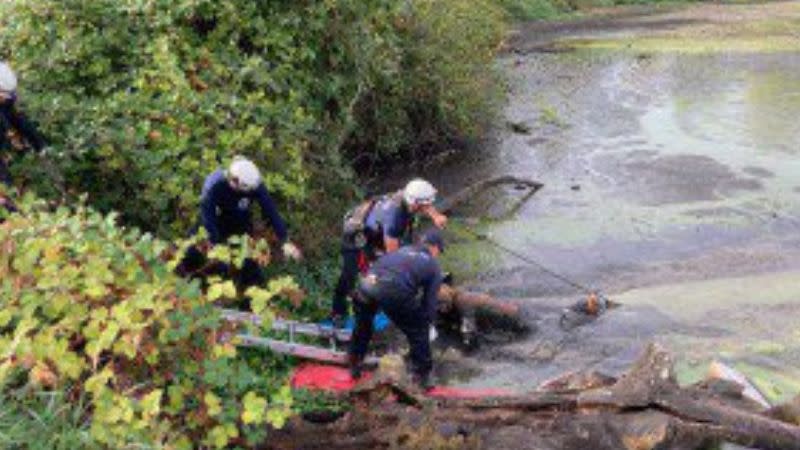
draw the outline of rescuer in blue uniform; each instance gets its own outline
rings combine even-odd
[[[41,151],[45,145],[45,141],[36,128],[18,109],[16,105],[17,95],[17,76],[6,62],[0,61],[0,182],[9,187],[13,186],[12,181],[8,168],[8,162],[12,150],[30,147],[37,151]],[[7,191],[0,189],[0,206],[3,217],[8,213],[16,212],[17,210]],[[0,217],[0,222],[4,221]]]
[[[11,151],[16,147],[31,147],[39,152],[45,145],[45,141],[34,125],[21,114],[16,106],[17,94],[17,79],[15,74],[7,63],[0,61],[0,182],[10,186],[11,180],[7,165],[7,159]]]
[[[356,316],[356,325],[353,335],[349,356],[351,374],[355,379],[361,376],[361,368],[372,334],[372,321],[378,310],[382,309],[389,318],[405,335],[409,342],[412,371],[415,381],[424,388],[430,387],[430,375],[433,366],[430,345],[436,334],[434,326],[437,310],[438,292],[442,282],[442,272],[437,258],[444,249],[443,238],[437,229],[431,229],[424,234],[419,244],[407,246],[379,258],[361,279],[353,303]]]
[[[414,217],[423,214],[428,216],[438,228],[443,228],[447,222],[447,217],[438,211],[433,204],[436,198],[436,189],[427,181],[420,179],[414,179],[407,184],[403,190],[368,200],[347,213],[344,221],[342,245],[341,250],[343,265],[333,299],[331,317],[335,326],[341,327],[348,312],[347,297],[352,291],[358,274],[364,273],[372,262],[380,255],[393,252],[400,248],[401,244],[411,242]]]
[[[260,173],[254,163],[244,157],[235,157],[227,171],[220,169],[209,175],[204,182],[201,195],[201,223],[207,231],[211,244],[225,243],[231,236],[248,234],[252,232],[252,217],[250,206],[254,202],[259,204],[263,216],[269,220],[277,237],[283,245],[282,249],[287,258],[299,259],[300,253],[296,246],[288,240],[287,228],[264,184],[261,180]]]
[[[243,157],[237,156],[226,170],[218,169],[206,178],[203,185],[200,202],[200,222],[207,232],[211,245],[224,243],[232,236],[252,234],[253,229],[251,205],[256,202],[261,208],[262,216],[268,219],[282,245],[282,251],[285,258],[293,260],[302,260],[302,255],[298,247],[289,240],[287,228],[261,178],[260,172],[253,162]],[[178,268],[179,273],[186,275],[194,272],[205,263],[205,258],[197,248],[191,247]],[[244,285],[261,285],[265,279],[253,260],[246,260],[242,272],[247,279],[241,280]]]

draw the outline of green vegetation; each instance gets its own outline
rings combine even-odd
[[[551,19],[582,12],[594,8],[601,8],[622,5],[664,5],[690,3],[702,0],[496,0],[506,10],[511,17],[518,20]]]
[[[574,11],[574,7],[566,0],[499,0],[500,3],[513,18],[521,20],[553,18],[568,12]]]
[[[755,35],[724,36],[706,36],[702,39],[690,36],[664,36],[639,37],[632,39],[625,39],[565,40],[559,43],[565,47],[579,49],[622,51],[637,54],[660,53],[706,54],[729,53],[787,53],[800,51],[800,42],[795,38],[788,36],[779,36],[773,37],[768,40]]]
[[[14,161],[15,178],[48,198],[65,192],[71,199],[86,191],[91,205],[104,212],[119,211],[124,222],[169,237],[183,234],[196,219],[198,195],[204,176],[238,154],[248,155],[267,171],[266,182],[281,203],[295,229],[313,249],[319,246],[319,229],[334,222],[353,198],[352,163],[362,169],[429,150],[456,139],[477,136],[489,117],[495,92],[492,60],[503,35],[502,11],[489,0],[425,0],[410,2],[391,0],[355,0],[255,2],[240,0],[186,0],[143,2],[108,0],[14,0],[0,19],[0,46],[21,74],[21,106],[38,121],[52,143],[45,166],[32,154]]]
[[[209,279],[206,288],[172,274],[178,258],[194,240],[169,243],[196,222],[199,191],[205,176],[240,153],[257,161],[295,237],[311,255],[327,249],[342,213],[358,194],[355,175],[481,135],[500,96],[492,61],[504,35],[504,11],[492,0],[351,0],[254,2],[242,0],[119,1],[115,0],[13,0],[0,4],[0,58],[9,58],[21,77],[20,107],[37,122],[51,144],[42,155],[16,153],[11,160],[16,183],[29,193],[18,216],[0,210],[0,399],[7,405],[0,417],[0,442],[4,448],[22,443],[30,448],[142,448],[254,447],[293,413],[340,412],[345,406],[336,400],[299,392],[295,400],[286,383],[290,360],[254,350],[238,350],[222,337],[233,333],[232,325],[222,322],[212,306],[247,302],[268,323],[278,310],[306,320],[321,317],[339,261],[267,266],[268,285],[243,292],[227,280]],[[211,257],[239,267],[246,256],[265,251],[240,240],[213,249]],[[312,301],[298,302],[299,291],[296,279]]]
[[[221,322],[211,303],[236,300],[241,295],[230,281],[212,279],[205,295],[197,282],[189,282],[171,274],[176,260],[167,261],[171,246],[146,234],[116,226],[114,215],[103,215],[83,207],[50,211],[31,199],[23,202],[23,215],[11,215],[0,229],[0,326],[0,384],[7,393],[22,389],[69,392],[70,398],[86,398],[93,414],[90,429],[91,438],[114,449],[135,443],[166,445],[176,448],[191,448],[199,443],[220,449],[230,442],[252,445],[263,440],[267,424],[280,427],[292,411],[292,396],[285,380],[286,366],[282,358],[263,356],[257,359],[239,358],[233,343],[220,338],[232,332],[231,325]],[[269,323],[273,314],[273,303],[279,296],[292,296],[297,289],[290,278],[273,278],[265,288],[248,288],[252,309]],[[212,253],[216,259],[240,266],[243,257],[253,251],[243,242],[232,247],[217,246]],[[61,413],[62,408],[50,409],[52,427],[62,427],[65,420],[75,424],[81,409]],[[83,439],[81,433],[57,439]]]
[[[84,401],[71,401],[61,392],[27,392],[23,389],[11,392],[0,392],[0,404],[4,405],[0,413],[0,448],[9,449],[19,448],[36,449],[69,450],[79,449],[93,450],[102,448],[89,435],[89,411]]]

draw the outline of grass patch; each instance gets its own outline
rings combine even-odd
[[[94,450],[103,448],[89,436],[89,420],[87,406],[82,400],[71,404],[61,392],[47,392],[27,393],[19,391],[0,394],[0,430],[0,448],[12,449],[70,450],[79,449]]]
[[[786,36],[767,39],[763,37],[725,37],[702,39],[688,36],[686,37],[642,37],[634,39],[614,39],[570,40],[562,41],[562,45],[575,49],[622,51],[638,53],[675,53],[690,54],[735,53],[779,53],[800,51],[800,40]]]

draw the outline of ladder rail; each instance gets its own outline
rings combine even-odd
[[[348,359],[346,352],[331,350],[310,345],[284,341],[268,338],[260,337],[244,334],[240,334],[235,337],[234,342],[238,345],[249,347],[265,348],[277,353],[289,355],[300,358],[313,360],[340,365],[347,365]],[[377,365],[379,359],[373,356],[369,356],[365,359],[364,363],[371,366]]]
[[[282,319],[274,319],[271,325],[271,329],[275,331],[280,331],[289,332],[291,336],[298,334],[333,339],[342,342],[349,342],[352,337],[352,331],[345,329],[338,329],[331,326],[322,325]],[[220,311],[224,319],[232,322],[243,323],[252,323],[260,326],[263,323],[261,317],[252,313],[220,308]]]

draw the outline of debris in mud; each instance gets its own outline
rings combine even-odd
[[[443,213],[452,214],[460,207],[472,203],[483,194],[489,192],[491,188],[495,188],[505,186],[512,186],[513,190],[522,193],[519,195],[515,195],[513,200],[505,207],[505,211],[494,219],[499,219],[503,217],[507,217],[513,214],[533,195],[545,185],[532,179],[518,177],[510,175],[502,175],[481,180],[472,184],[450,196],[441,204],[439,209]]]
[[[777,419],[785,415],[770,416],[745,406],[736,390],[723,394],[705,388],[702,384],[680,387],[675,380],[672,357],[656,345],[651,345],[632,368],[619,379],[594,375],[569,374],[545,391],[535,390],[526,394],[475,398],[431,398],[389,377],[377,376],[348,396],[354,408],[334,423],[319,425],[295,419],[283,429],[272,431],[267,448],[341,449],[370,448],[431,448],[425,443],[441,442],[461,448],[514,448],[519,450],[592,449],[601,450],[634,449],[686,449],[726,442],[748,447],[768,449],[800,449],[800,427]]]
[[[585,390],[603,387],[608,387],[614,384],[617,380],[612,376],[593,371],[587,372],[570,372],[545,381],[538,386],[537,390],[544,391],[552,391],[556,392]]]
[[[785,404],[774,407],[767,411],[767,415],[781,421],[800,426],[800,394]]]
[[[510,51],[516,55],[525,56],[536,53],[553,54],[572,52],[575,51],[575,48],[559,42],[555,41],[533,45],[511,47]]]
[[[563,311],[559,323],[562,329],[568,331],[572,329],[586,324],[593,321],[603,314],[609,309],[621,306],[618,304],[610,301],[605,297],[591,292],[586,298],[577,302]]]
[[[543,137],[537,137],[535,138],[529,139],[526,143],[528,146],[535,147],[542,145],[548,142],[548,139]]]
[[[510,130],[515,133],[520,134],[526,134],[526,135],[531,133],[531,127],[523,122],[517,122],[507,121],[507,125]]]

